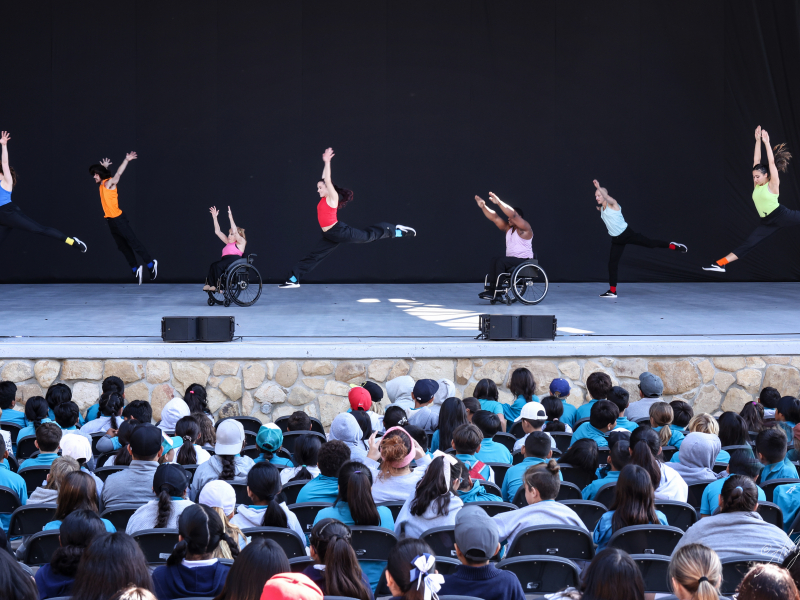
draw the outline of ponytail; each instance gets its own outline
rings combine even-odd
[[[659,462],[656,457],[659,455],[661,446],[659,436],[651,427],[641,426],[632,432],[630,439],[630,447],[632,450],[632,456],[630,464],[638,465],[646,470],[650,476],[651,481],[654,490],[657,490],[661,482],[661,467]]]
[[[335,503],[346,502],[349,508],[355,524],[362,526],[380,526],[381,522],[380,516],[372,496],[372,478],[370,470],[362,463],[350,461],[340,467],[338,478],[339,493]]]
[[[34,432],[41,425],[43,420],[49,416],[49,406],[45,398],[39,396],[35,396],[28,399],[25,405],[24,412],[26,420],[34,424]]]
[[[665,402],[657,402],[652,404],[649,410],[649,416],[653,427],[662,427],[658,433],[660,446],[668,445],[672,435],[672,431],[669,426],[672,422],[674,417],[674,413],[670,404]]]
[[[197,454],[194,446],[196,441],[201,436],[200,428],[196,421],[189,415],[178,420],[175,430],[176,435],[182,438],[183,442],[178,452],[175,461],[182,465],[197,464]]]
[[[122,396],[115,391],[102,393],[99,402],[99,408],[102,415],[107,416],[111,418],[111,428],[118,429],[117,416],[122,409],[124,404]]]
[[[161,487],[158,497],[158,512],[154,528],[166,528],[172,513],[172,508],[171,491],[169,485],[164,484]]]
[[[743,475],[732,475],[725,480],[720,493],[722,500],[720,508],[720,513],[733,512],[750,512],[754,511],[758,502],[758,498],[757,487],[751,479]]]
[[[777,169],[781,172],[786,172],[788,168],[789,162],[792,157],[791,153],[788,150],[784,142],[773,147],[774,161]]]
[[[175,547],[167,562],[167,566],[176,566],[182,562],[188,554],[197,555],[212,555],[222,540],[227,542],[234,557],[238,556],[239,550],[238,544],[233,541],[225,531],[221,518],[213,509],[203,505],[193,504],[184,510],[179,518],[178,529],[182,539]]]
[[[310,542],[320,560],[325,566],[325,574],[326,594],[333,596],[341,596],[366,600],[371,600],[372,596],[371,592],[364,583],[362,571],[355,553],[351,544],[351,533],[349,528],[338,520],[327,518],[321,520],[313,527],[310,538]]]
[[[261,526],[268,526],[286,528],[288,524],[287,515],[276,499],[281,492],[280,476],[277,467],[267,461],[256,464],[249,472],[247,478],[247,484],[252,498],[259,502],[268,504],[262,520]]]
[[[321,447],[320,439],[315,435],[306,434],[299,437],[296,441],[294,449],[293,458],[295,465],[301,467],[289,481],[295,481],[310,480],[314,478],[307,466],[317,467],[319,451]]]
[[[235,456],[231,455],[216,455],[220,460],[222,467],[222,469],[218,479],[230,481],[235,479]]]
[[[673,579],[689,592],[694,600],[719,600],[720,596],[718,589],[722,581],[722,569],[719,557],[712,549],[700,544],[694,543],[683,546],[674,553],[669,564],[669,580]]]

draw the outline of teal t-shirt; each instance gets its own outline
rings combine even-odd
[[[623,428],[631,432],[639,426],[635,422],[631,421],[625,417],[619,417],[616,422],[615,428]]]
[[[0,422],[13,423],[20,426],[20,427],[24,427],[28,425],[27,421],[23,412],[11,408],[2,410],[2,416],[0,416]]]
[[[24,479],[19,475],[6,468],[0,468],[0,486],[8,488],[15,492],[19,498],[21,505],[26,505],[28,497],[27,492],[27,487]],[[8,531],[11,513],[0,513],[0,524],[7,533]]]
[[[23,461],[19,466],[19,470],[29,467],[49,467],[58,457],[57,451],[52,453],[41,453],[37,456],[33,458],[29,458]]]
[[[99,414],[99,403],[98,403],[91,406],[87,411],[85,419],[85,422],[88,422],[97,419]]]
[[[475,454],[475,457],[483,463],[505,463],[510,465],[513,459],[512,455],[506,446],[491,439],[484,439],[481,443],[481,450]]]
[[[61,520],[56,520],[48,523],[43,527],[43,531],[55,530],[60,529],[62,522]],[[108,519],[101,518],[101,520],[104,524],[107,532],[112,533],[118,532],[115,527]]]
[[[478,399],[482,410],[486,410],[495,414],[504,415],[503,404],[497,401],[492,400]]]
[[[35,432],[36,430],[35,426],[31,423],[20,430],[17,437],[17,441],[25,437],[31,436],[35,436]],[[41,422],[42,424],[52,422],[51,418],[44,418]]]
[[[577,409],[576,417],[576,421],[586,418],[589,418],[592,405],[598,401],[595,399],[591,399],[588,403],[584,404]]]
[[[527,402],[521,394],[510,404],[502,404],[503,413],[507,421],[512,422],[516,420],[520,416],[521,410]],[[531,401],[539,402],[539,396],[533,395]]]
[[[524,475],[527,469],[534,465],[544,463],[549,459],[534,457],[527,457],[520,463],[509,468],[506,473],[501,488],[502,497],[505,502],[512,502],[517,491],[522,484]],[[563,480],[560,472],[558,477]]]
[[[684,433],[681,431],[676,431],[670,427],[671,431],[671,436],[667,445],[673,446],[677,449],[679,449],[685,437]],[[654,427],[653,430],[660,433],[664,426]]]
[[[593,439],[597,444],[598,448],[608,448],[608,444],[607,433],[601,431],[593,426],[589,422],[585,422],[578,427],[572,435],[570,446],[580,439],[587,438]]]
[[[586,486],[582,491],[582,498],[585,500],[594,500],[601,487],[607,484],[616,482],[618,480],[620,472],[618,471],[608,471],[605,477],[597,479]]]
[[[295,467],[292,461],[286,458],[275,455],[273,455],[272,459],[269,460],[270,463],[276,466],[291,467]],[[253,462],[256,463],[264,462],[266,459],[263,454],[257,457]]]
[[[568,403],[566,399],[562,398],[563,412],[560,422],[562,422],[569,426],[570,428],[574,428],[574,424],[577,419],[577,415],[578,409],[572,405]]]
[[[617,511],[609,511],[604,513],[598,522],[593,533],[593,540],[597,545],[597,552],[604,550],[613,535],[612,526],[612,520],[613,514]],[[666,516],[660,511],[656,510],[656,514],[661,525],[669,525]]]
[[[725,481],[730,475],[726,474],[725,476],[710,483],[706,487],[702,495],[701,508],[700,514],[708,516],[712,515],[719,506],[719,496]],[[757,486],[758,501],[766,501],[766,497],[765,493],[761,487]]]
[[[334,503],[338,496],[338,479],[335,477],[330,477],[320,474],[319,476],[311,480],[302,487],[299,492],[297,498],[297,503],[306,502],[313,502]]]
[[[759,482],[764,483],[770,480],[785,478],[798,479],[798,474],[795,465],[790,462],[788,458],[784,458],[782,462],[766,465],[762,470]]]
[[[462,454],[456,454],[455,457],[466,465],[468,469],[472,469],[473,465],[475,465],[479,460],[476,455]],[[481,468],[480,475],[488,482],[493,472],[487,464],[482,470]]]

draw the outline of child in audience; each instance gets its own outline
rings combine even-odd
[[[650,475],[652,484],[655,490],[655,500],[675,500],[686,503],[688,496],[688,487],[680,475],[670,466],[664,464],[657,458],[661,456],[661,446],[658,433],[649,427],[641,426],[631,433],[630,442],[631,463],[644,468]]]
[[[447,398],[456,397],[458,393],[454,383],[448,379],[441,379],[436,381],[438,388],[435,394],[431,408],[438,422],[438,420],[442,405]]]
[[[383,424],[384,432],[394,427],[401,427],[407,425],[408,423],[407,413],[405,409],[400,406],[392,405],[387,408],[384,417]]]
[[[254,538],[239,554],[229,572],[222,590],[215,600],[256,600],[260,599],[264,587],[268,580],[277,575],[291,572],[291,567],[285,553],[278,543],[271,539],[259,538]],[[226,544],[222,540],[218,548]]]
[[[461,482],[461,470],[456,459],[449,455],[439,452],[428,467],[423,477],[417,486],[414,495],[407,499],[396,520],[394,530],[399,538],[411,537],[418,538],[430,528],[454,525],[456,512],[464,505],[456,494]]]
[[[764,419],[776,419],[775,413],[779,402],[781,398],[780,392],[775,387],[766,387],[761,390],[758,400],[758,403],[762,405],[764,410]]]
[[[452,435],[454,430],[458,427],[469,422],[465,405],[459,398],[452,397],[444,400],[440,410],[439,417],[438,428],[433,434],[430,446],[432,451],[439,450],[445,452],[452,447]]]
[[[431,596],[438,593],[444,581],[443,577],[437,574],[435,567],[435,557],[432,549],[424,542],[418,539],[406,538],[398,542],[390,551],[386,571],[386,582],[394,600],[422,600],[426,597],[425,590],[430,590]]]
[[[482,409],[480,401],[473,397],[468,397],[463,399],[462,403],[463,402],[467,418],[467,422],[471,422],[474,415],[477,411]]]
[[[41,453],[38,456],[24,460],[19,466],[20,470],[27,467],[49,467],[54,460],[59,457],[57,453],[62,435],[61,429],[55,423],[49,422],[41,424],[36,432],[36,439],[35,444]]]
[[[77,460],[71,457],[62,456],[54,460],[50,467],[50,471],[47,476],[45,485],[38,487],[33,491],[28,499],[27,504],[57,503],[58,492],[65,477],[70,473],[75,472],[80,470],[80,466]]]
[[[600,372],[596,372],[589,375],[586,381],[587,390],[590,396],[590,401],[577,409],[575,421],[591,417],[591,407],[599,400],[606,400],[613,387],[611,379],[606,373]]]
[[[181,438],[182,443],[176,453],[175,460],[178,464],[185,465],[203,464],[210,459],[210,454],[196,443],[201,438],[201,430],[195,419],[189,416],[180,419],[176,424],[175,432],[177,437]]]
[[[654,491],[650,476],[646,470],[636,465],[629,464],[620,471],[616,487],[615,498],[608,512],[604,513],[596,525],[593,535],[593,540],[598,546],[598,550],[604,549],[615,531],[628,526],[654,524],[668,525],[667,517],[661,512],[655,509]]]
[[[684,433],[684,432],[694,415],[692,407],[686,401],[674,400],[670,404],[673,410],[673,420],[669,427],[674,431]]]
[[[183,399],[189,409],[190,413],[200,413],[205,415],[209,420],[213,421],[213,417],[208,407],[207,398],[207,392],[204,386],[197,383],[193,383],[187,387]]]
[[[230,519],[234,518],[236,511],[236,493],[232,486],[225,481],[215,480],[206,484],[200,494],[197,503],[208,507],[215,511],[223,522],[225,532],[236,543],[241,551],[248,542],[240,528],[230,523]],[[222,540],[214,553],[214,557],[232,559],[233,555],[230,547],[227,542]]]
[[[386,434],[378,441],[374,433],[370,440],[370,450],[367,458],[364,462],[372,472],[373,478],[372,494],[375,502],[404,501],[414,494],[417,485],[431,461],[431,457],[427,455],[419,444],[402,427],[395,427],[387,430]],[[412,459],[418,467],[412,471],[410,467]],[[378,458],[382,459],[379,466],[377,462]]]
[[[499,402],[499,392],[494,381],[490,379],[482,379],[477,383],[472,395],[478,399],[481,406],[481,410],[487,410],[496,414],[501,418],[501,422],[503,426],[503,431],[506,431],[506,421],[502,403]]]
[[[20,500],[21,505],[25,505],[28,501],[27,486],[25,480],[19,475],[6,468],[0,467],[0,486],[8,488],[15,492]],[[11,513],[6,513],[0,512],[0,524],[3,530],[8,531]],[[9,455],[4,438],[0,437],[0,458],[6,460]]]
[[[507,541],[510,547],[513,543],[515,537],[523,528],[535,526],[562,525],[577,527],[587,530],[582,521],[572,509],[560,503],[554,501],[560,489],[560,469],[555,460],[550,459],[545,463],[536,464],[527,468],[523,475],[526,506],[517,510],[497,514],[493,519],[498,528],[500,542]],[[537,433],[530,435],[529,440],[541,436]]]
[[[428,443],[428,437],[426,432],[419,427],[409,424],[403,425],[403,427],[416,443],[426,454],[429,452]],[[412,461],[413,467],[416,467],[416,463]]]
[[[778,425],[784,432],[788,440],[792,440],[794,435],[793,431],[795,426],[800,422],[800,400],[791,396],[784,396],[779,400],[777,408],[775,411],[775,419]]]
[[[129,466],[131,462],[132,457],[128,449],[131,434],[136,426],[141,423],[135,419],[130,419],[123,422],[117,432],[117,436],[112,438],[107,435],[102,438],[98,443],[97,447],[100,451],[100,443],[107,439],[113,446],[117,446],[117,451],[115,455],[108,458],[103,466]]]
[[[513,573],[499,569],[489,560],[500,551],[499,532],[496,524],[481,507],[466,506],[456,514],[454,532],[456,556],[462,564],[453,572],[447,575],[440,591],[440,595],[475,596],[487,600],[525,600],[526,596],[518,579]]]
[[[493,441],[493,437],[499,432],[501,424],[498,416],[488,411],[478,411],[473,418],[472,424],[478,428],[483,436],[480,449],[475,455],[478,460],[484,463],[501,463],[512,464],[512,454],[503,444]]]
[[[636,562],[625,551],[615,548],[607,548],[598,552],[587,568],[583,572],[579,589],[569,587],[559,593],[547,595],[550,600],[579,600],[583,598],[594,600],[643,600],[651,595],[645,596],[645,586],[641,571]],[[696,598],[692,600],[711,600],[704,598]],[[684,597],[680,600],[690,600]]]
[[[547,462],[552,455],[552,448],[550,442],[550,438],[545,432],[532,432],[527,437],[522,452],[525,457],[522,462],[509,468],[506,473],[501,488],[503,501],[508,502],[512,502],[518,490],[523,484],[525,474],[528,468],[535,465]]]
[[[562,404],[563,412],[561,420],[569,429],[570,433],[577,419],[577,408],[568,402],[567,399],[571,393],[571,389],[569,383],[566,379],[558,378],[552,381],[549,388],[551,396],[558,397]]]
[[[722,581],[722,568],[719,558],[715,552],[709,548],[700,544],[689,544],[684,546],[672,556],[669,566],[669,575],[672,589],[677,597],[681,599],[685,598],[689,599],[694,598],[698,600],[719,600],[719,591]]]
[[[412,394],[415,403],[413,408],[409,409],[408,414],[409,423],[420,427],[424,430],[434,430],[438,425],[438,415],[431,408],[435,394],[439,386],[436,381],[429,379],[421,379],[415,383]]]
[[[412,394],[415,382],[412,377],[405,375],[393,379],[387,382],[386,387],[387,395],[392,405],[401,408],[405,411],[408,411],[414,407],[414,402]],[[384,424],[385,429],[389,429],[388,425]]]
[[[100,535],[95,537],[83,553],[72,589],[72,598],[84,600],[107,600],[114,597],[119,590],[134,586],[153,592],[153,581],[145,558],[138,544],[132,537],[120,532],[108,535]]]
[[[333,420],[330,430],[330,440],[338,440],[343,442],[350,450],[350,460],[362,460],[366,458],[367,452],[362,442],[363,438],[363,433],[359,424],[351,413],[339,413]]]
[[[563,421],[564,403],[557,397],[551,395],[541,399],[541,404],[545,410],[547,419],[542,431],[551,432],[556,432],[573,433],[572,428]]]
[[[133,400],[124,407],[122,415],[124,420],[135,419],[142,423],[150,424],[152,421],[152,407],[148,401],[144,400]]]
[[[194,504],[186,498],[190,481],[189,475],[181,465],[168,463],[160,465],[156,470],[153,479],[153,490],[157,498],[139,507],[130,518],[126,527],[126,533],[133,535],[140,530],[161,528],[176,529],[181,512]]]
[[[523,367],[514,370],[508,383],[508,387],[515,399],[510,405],[506,404],[502,404],[505,419],[512,422],[517,420],[523,407],[526,403],[534,401],[539,402],[539,398],[535,393],[535,381],[533,376],[529,369]]]
[[[297,503],[318,502],[316,503],[334,503],[338,495],[338,483],[337,474],[342,465],[350,460],[350,449],[342,442],[335,440],[322,444],[319,451],[317,463],[320,474],[302,487],[297,496]]]
[[[522,409],[519,416],[516,420],[520,422],[522,429],[525,434],[522,438],[517,439],[513,447],[514,452],[520,451],[525,444],[525,440],[529,434],[538,431],[542,431],[547,421],[548,416],[544,406],[538,402],[528,402]],[[555,442],[551,436],[547,434],[551,441],[551,446],[554,450],[557,447]],[[556,398],[556,402],[560,403]]]
[[[359,441],[360,448],[364,453],[364,457],[368,449],[368,443],[367,441],[374,431],[372,427],[372,422],[367,411],[362,410],[357,410],[350,413],[357,422],[362,433],[360,443]]]
[[[771,563],[759,563],[752,566],[743,579],[737,590],[737,600],[800,600],[800,594],[787,570]]]
[[[706,413],[702,413],[692,417],[686,429],[685,434],[697,432],[719,436],[719,425],[717,419]],[[720,450],[714,462],[727,464],[730,459],[730,454],[725,450]],[[669,462],[674,463],[680,462],[680,451],[675,452]]]
[[[719,427],[719,437],[722,447],[737,446],[749,446],[749,437],[747,425],[742,417],[738,414],[732,411],[725,411],[717,418]]]
[[[702,503],[700,513],[701,518],[709,516],[715,513],[719,506],[719,496],[726,479],[733,474],[747,477],[755,482],[764,466],[753,456],[752,452],[745,450],[733,450],[731,454],[731,458],[726,470],[721,477],[710,483],[705,488],[702,497]],[[766,495],[762,488],[757,486],[758,502],[766,501]]]
[[[72,401],[72,393],[70,387],[63,383],[55,383],[48,388],[45,394],[45,398],[48,404],[50,413],[49,416],[51,420],[55,420],[54,412],[57,405]],[[80,420],[80,424],[83,424],[83,419],[81,416]]]
[[[190,415],[197,423],[201,431],[201,436],[197,443],[207,451],[213,450],[216,443],[216,430],[211,420],[206,417],[204,413],[191,413]]]
[[[288,509],[285,502],[278,502],[278,497],[281,491],[280,477],[277,467],[267,462],[255,464],[247,476],[247,492],[253,504],[240,506],[237,513],[231,520],[231,524],[242,528],[267,526],[289,528],[295,531],[303,540],[305,534],[296,517],[292,511]]]
[[[212,556],[221,540],[225,540],[232,549],[234,557],[238,556],[238,546],[225,532],[222,521],[215,511],[201,505],[192,505],[182,512],[178,522],[180,540],[169,557],[165,566],[157,567],[152,574],[155,592],[159,600],[168,600],[193,596],[216,596],[223,588],[230,569],[229,565],[221,563]]]
[[[480,452],[483,439],[482,433],[475,424],[467,424],[461,426],[454,431],[452,446],[456,450],[455,458],[461,461],[469,468],[471,478],[476,478],[485,480],[494,483],[494,473],[491,467],[485,464],[477,458],[477,453]]]
[[[764,427],[764,409],[763,405],[757,402],[747,402],[739,413],[745,422],[748,432],[752,432],[759,433]]]
[[[659,433],[659,437],[661,446],[672,446],[679,450],[685,437],[683,432],[673,430],[671,425],[674,418],[674,414],[672,406],[665,402],[656,402],[650,406],[649,416],[651,425],[654,430]]]
[[[81,431],[78,427],[80,419],[80,411],[76,403],[69,401],[58,403],[52,410],[56,424],[61,428],[63,432],[69,432],[84,436],[88,439],[91,444],[92,441],[91,435]]]
[[[570,442],[573,444],[577,441],[584,438],[590,438],[594,440],[599,448],[608,448],[607,434],[615,427],[619,414],[619,410],[615,404],[607,400],[599,400],[592,403],[590,413],[589,422],[581,424],[575,431]]]
[[[286,467],[292,467],[293,463],[290,459],[276,455],[277,451],[282,447],[283,439],[283,433],[279,427],[273,423],[261,425],[258,431],[256,438],[256,443],[258,447],[262,452],[253,462],[257,464],[262,462],[267,461],[277,466]]]
[[[122,422],[121,415],[123,408],[123,396],[116,392],[107,392],[100,396],[99,407],[99,416],[92,420],[88,419],[81,429],[82,433],[96,433],[109,431],[109,435],[114,435],[120,424]]]
[[[625,440],[619,440],[611,444],[610,452],[607,462],[610,468],[603,477],[595,480],[585,487],[582,491],[582,498],[585,500],[594,500],[601,487],[610,483],[614,483],[618,480],[620,472],[624,467],[630,463],[631,458],[629,450],[629,442]]]
[[[291,481],[301,481],[314,479],[320,475],[320,470],[318,466],[319,454],[322,445],[319,437],[310,434],[299,436],[295,442],[294,451],[294,462],[299,466],[288,467],[281,470],[280,475],[282,486]]]
[[[372,588],[357,560],[356,554],[351,545],[351,533],[347,525],[333,518],[325,518],[315,522],[310,538],[310,555],[316,563],[303,569],[303,573],[316,584],[325,595],[339,596],[361,600],[374,600]],[[379,580],[386,563],[376,563],[380,568],[377,574]],[[364,466],[364,472],[368,471]]]
[[[769,480],[786,478],[797,479],[798,473],[795,466],[786,458],[787,450],[787,439],[782,429],[770,428],[760,432],[756,439],[756,450],[759,460],[764,466],[760,476],[760,481],[762,485]]]
[[[161,429],[171,435],[174,431],[177,423],[181,418],[192,415],[192,413],[187,403],[175,392],[176,396],[171,399],[164,407],[161,412],[161,421],[156,425]],[[196,412],[195,415],[202,415],[205,419],[210,421],[206,413]]]
[[[365,386],[369,383],[374,385],[380,393],[382,399],[383,393],[380,387],[372,382],[367,382],[362,386],[358,386],[351,388],[348,394],[348,399],[351,408],[347,411],[352,414],[360,412],[369,418],[371,429],[376,431],[380,428],[381,420],[378,414],[371,410],[373,403],[372,392]]]
[[[500,496],[487,492],[479,479],[471,479],[468,468],[461,461],[457,461],[461,472],[461,482],[456,494],[462,501],[465,504],[473,502],[501,502],[504,500]]]
[[[49,423],[53,421],[49,416],[49,406],[45,398],[38,396],[29,397],[24,408],[25,419],[28,424],[19,431],[17,437],[17,441],[29,436],[35,436],[36,429],[43,423]]]
[[[21,428],[26,426],[27,422],[25,418],[24,412],[14,409],[16,402],[15,398],[17,390],[17,386],[13,382],[7,381],[0,381],[0,411],[3,411],[0,415],[0,422],[18,424]]]
[[[98,495],[94,480],[90,474],[80,471],[67,474],[60,486],[54,520],[50,521],[43,527],[43,531],[59,529],[64,519],[75,510],[89,510],[99,514],[97,499]],[[117,532],[115,526],[106,519],[101,519],[107,531],[111,533]]]
[[[238,420],[226,420],[218,426],[216,434],[215,455],[196,469],[192,482],[192,490],[191,497],[196,499],[203,486],[209,481],[219,479],[237,483],[244,483],[250,470],[254,464],[253,460],[246,456],[240,456],[245,438],[243,426]]]
[[[688,434],[683,441],[681,448],[679,462],[669,464],[682,478],[687,486],[702,483],[709,483],[717,480],[717,475],[713,469],[716,457],[720,450],[720,441],[717,436],[705,433],[695,432]]]
[[[572,444],[561,456],[557,461],[561,464],[565,464],[583,472],[587,477],[600,476],[599,471],[599,452],[597,444],[593,438],[583,438]]]
[[[116,376],[110,376],[105,378],[101,386],[101,394],[114,393],[118,393],[124,400],[124,384],[120,378]],[[85,421],[87,423],[98,418],[100,414],[100,404],[98,402],[87,409]]]
[[[287,431],[310,431],[312,427],[312,423],[309,416],[303,411],[294,411],[289,417],[287,421]]]
[[[613,386],[606,399],[616,405],[619,411],[619,416],[613,429],[624,429],[628,431],[633,431],[638,425],[632,421],[629,420],[624,414],[629,405],[629,393],[626,389],[619,386]]]

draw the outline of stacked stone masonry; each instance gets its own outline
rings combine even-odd
[[[15,359],[0,361],[0,379],[14,382],[18,385],[17,401],[22,404],[31,396],[42,395],[52,383],[63,382],[72,388],[74,400],[83,412],[100,398],[102,379],[112,375],[120,377],[126,384],[126,401],[147,400],[153,405],[154,419],[159,420],[162,408],[176,392],[183,394],[188,385],[198,383],[207,386],[209,409],[219,418],[238,415],[252,415],[267,423],[301,409],[329,426],[335,415],[348,409],[347,394],[351,385],[371,380],[385,387],[386,381],[408,374],[415,379],[450,379],[455,383],[460,397],[469,397],[478,381],[484,378],[493,379],[500,387],[500,400],[508,403],[514,399],[505,387],[512,371],[520,366],[530,368],[536,381],[537,395],[546,394],[550,380],[559,377],[569,380],[573,388],[569,401],[577,407],[588,400],[585,385],[587,376],[596,370],[608,373],[614,383],[629,390],[632,399],[638,399],[638,375],[647,370],[664,379],[666,400],[681,399],[692,405],[695,411],[715,414],[728,410],[739,411],[745,403],[756,399],[760,389],[766,386],[776,387],[782,395],[798,396],[800,392],[800,356],[737,356],[733,357],[643,357],[618,359],[613,357],[521,360],[517,359],[478,359],[472,358],[425,360],[401,359],[351,360],[280,360],[258,361],[220,360],[91,360],[59,359],[37,360]],[[390,403],[384,397],[384,407]]]

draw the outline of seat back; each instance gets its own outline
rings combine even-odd
[[[702,501],[702,496],[705,489],[710,482],[705,482],[694,484],[688,486],[688,492],[687,503],[689,504],[697,510],[701,509]]]
[[[622,528],[614,532],[608,544],[609,547],[616,547],[630,554],[653,554],[670,556],[683,535],[683,530],[673,526],[657,525],[636,525]]]
[[[511,434],[507,433],[499,432],[493,436],[492,440],[503,445],[507,448],[509,452],[513,452],[514,448],[517,438]]]
[[[581,489],[585,488],[588,485],[595,479],[595,475],[586,471],[577,468],[565,463],[559,463],[560,471],[564,481],[572,483]]]
[[[458,560],[436,555],[435,560],[436,570],[441,574],[446,575],[453,572],[461,564]],[[374,594],[374,598],[380,598],[387,597],[392,595],[386,584],[386,571],[384,570],[381,575]],[[439,600],[452,600],[455,598],[467,598],[467,600],[481,600],[479,599],[471,599],[470,597],[450,596],[439,595]]]
[[[2,422],[0,425],[0,430],[4,430],[9,432],[13,444],[17,443],[18,434],[22,427],[14,423],[6,422]]]
[[[249,445],[242,448],[241,454],[250,458],[254,460],[258,458],[262,453],[260,449],[255,445]]]
[[[599,502],[607,507],[610,507],[614,501],[616,492],[616,482],[611,482],[602,486],[601,486],[595,496],[595,501]]]
[[[644,581],[645,593],[671,593],[669,577],[669,569],[670,557],[664,556],[645,554],[634,554],[630,556],[638,566]]]
[[[436,569],[439,574],[446,575],[453,573],[462,563],[458,560],[454,558],[435,556]]]
[[[371,526],[350,526],[351,532],[351,544],[359,561],[387,561],[390,552],[394,547],[398,541],[393,531],[381,527]]]
[[[182,465],[189,475],[191,482],[193,479],[195,474],[198,467],[198,465],[196,464],[185,464],[187,465]]]
[[[177,529],[148,529],[134,533],[133,538],[137,542],[149,565],[156,565],[165,564],[172,552],[175,546],[179,542]]]
[[[319,511],[325,508],[331,507],[332,503],[320,503],[310,502],[308,503],[297,503],[289,505],[288,507],[296,516],[301,527],[306,534],[309,535],[313,527],[315,517]]]
[[[433,528],[428,530],[423,533],[420,539],[429,545],[437,557],[457,558],[455,549],[454,526],[446,526]]]
[[[506,554],[507,557],[538,555],[557,556],[574,560],[591,560],[594,556],[594,546],[591,534],[582,528],[569,526],[551,526],[537,526],[525,528],[515,537]]]
[[[214,424],[215,430],[223,422],[227,420],[234,420],[241,423],[245,432],[250,432],[257,434],[262,424],[260,420],[254,417],[246,416],[234,416],[221,419]]]
[[[582,499],[581,489],[573,483],[561,481],[558,494],[555,500],[559,502],[566,500],[575,500]]]
[[[247,485],[244,483],[229,483],[233,488],[235,492],[236,496],[236,505],[245,504],[249,505],[252,501],[247,493]]]
[[[297,501],[297,497],[301,488],[309,481],[302,481],[290,482],[284,485],[282,493],[283,493],[285,500],[287,504],[295,504]]]
[[[511,503],[492,501],[480,501],[469,503],[471,505],[480,506],[491,518],[498,514],[514,510],[517,510],[517,506]]]
[[[377,505],[380,506],[384,506],[388,508],[391,512],[394,520],[396,521],[399,514],[404,504],[404,501],[392,501],[388,502],[385,502]]]
[[[580,419],[573,424],[572,427],[573,432],[577,431],[577,428],[581,425],[590,421],[589,417]]]
[[[134,513],[143,504],[122,504],[114,507],[105,509],[101,514],[101,518],[107,519],[113,524],[117,531],[125,531],[129,520]]]
[[[568,449],[571,444],[572,438],[572,434],[565,432],[548,432],[553,439],[556,443],[557,448],[563,453]]]
[[[766,500],[773,503],[773,496],[775,487],[787,484],[796,484],[800,483],[800,479],[788,478],[782,478],[778,479],[773,479],[759,484],[764,491],[766,496]]]
[[[662,457],[665,462],[669,462],[674,454],[678,449],[674,446],[668,445],[662,447]]]
[[[299,535],[291,529],[275,527],[257,527],[241,529],[245,536],[258,538],[271,539],[281,546],[288,558],[307,557],[305,550],[305,540],[301,539]]]
[[[325,435],[312,431],[299,431],[297,432],[288,432],[284,433],[283,446],[289,453],[294,454],[295,442],[301,437],[307,435],[318,437],[321,443],[323,444],[327,441]]]
[[[290,559],[289,560],[290,567],[292,572],[297,573],[304,571],[308,566],[315,564],[315,560],[309,556],[303,556]]]
[[[35,444],[36,440],[36,435],[28,435],[18,439],[16,443],[17,447],[15,455],[16,458],[21,461],[31,457],[38,449]]]
[[[23,555],[19,560],[29,566],[39,566],[49,563],[53,554],[60,546],[59,538],[60,534],[59,530],[51,530],[47,531],[41,531],[32,535],[27,541]]]
[[[309,417],[311,422],[311,430],[321,434],[325,435],[325,430],[320,420],[313,417]],[[289,416],[284,416],[275,420],[274,423],[281,429],[284,434],[288,431],[288,426]]]
[[[733,595],[747,572],[754,564],[775,562],[774,557],[759,555],[743,555],[743,556],[721,559],[723,581],[720,588],[720,593],[727,596]]]
[[[44,503],[18,507],[11,515],[9,526],[9,535],[14,536],[22,536],[33,535],[34,533],[41,532],[46,524],[54,520],[57,505],[54,503]]]
[[[117,455],[117,451],[111,451],[99,455],[99,456],[95,457],[95,470],[105,466],[106,462],[113,456]]]
[[[485,463],[491,467],[494,473],[495,477],[495,484],[501,487],[506,473],[511,466],[506,463]]]
[[[36,488],[43,485],[50,471],[50,466],[46,467],[27,467],[20,469],[18,473],[25,480],[28,496],[30,496]]]
[[[522,421],[518,421],[513,423],[510,430],[507,431],[517,440],[525,436],[524,430],[522,426]]]
[[[596,501],[588,500],[565,500],[560,503],[572,509],[579,517],[589,531],[593,531],[603,514],[608,510],[606,506]]]
[[[685,531],[698,520],[697,511],[690,504],[677,501],[661,500],[655,500],[655,506],[656,510],[661,511],[666,517],[669,524],[682,530]]]
[[[130,468],[127,466],[121,466],[113,465],[111,466],[98,468],[93,473],[104,482],[105,482],[110,475]]]
[[[21,506],[21,502],[19,497],[16,492],[9,488],[4,486],[0,486],[0,514],[12,514],[17,508]]]
[[[97,444],[106,434],[106,432],[95,432],[90,434],[92,440],[91,445],[93,456],[99,456],[100,453],[97,448]]]
[[[522,455],[520,451],[517,451],[512,453],[512,465],[516,465],[521,463],[524,459],[525,457]]]
[[[782,510],[775,504],[768,501],[759,501],[757,511],[764,521],[772,524],[782,529],[784,524]]]
[[[579,582],[579,570],[576,564],[568,559],[556,556],[520,556],[503,559],[496,567],[514,573],[522,586],[524,593],[538,595],[557,592],[568,587],[577,587]]]
[[[493,483],[486,481],[481,481],[482,486],[487,493],[493,494],[499,497],[502,497],[502,493],[500,487]]]

